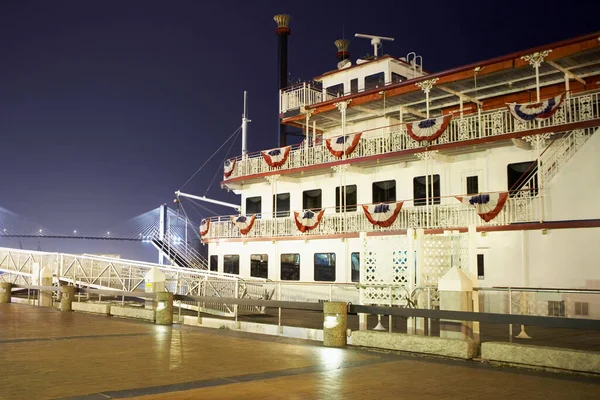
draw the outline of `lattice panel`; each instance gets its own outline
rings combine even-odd
[[[405,299],[410,291],[410,266],[414,259],[410,255],[410,239],[406,236],[388,236],[384,237],[368,238],[363,239],[363,251],[361,257],[361,284],[367,286],[362,289],[363,301],[367,304],[405,304]]]
[[[454,234],[452,235],[424,235],[421,241],[422,253],[423,258],[419,264],[420,266],[421,286],[428,286],[437,287],[439,279],[445,274],[454,266],[468,271],[469,256],[468,239],[468,234]]]

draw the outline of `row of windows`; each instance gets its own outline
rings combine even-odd
[[[315,253],[313,259],[315,281],[336,281],[336,253]],[[290,254],[281,254],[280,259],[280,280],[300,281],[300,254],[294,253]],[[255,277],[268,279],[269,265],[269,258],[267,254],[254,254],[250,256],[250,276]],[[240,255],[223,255],[223,272],[231,274],[239,274]],[[360,254],[354,251],[351,255],[351,278],[352,282],[360,282]],[[210,258],[210,271],[218,271],[218,256],[213,254]]]
[[[429,175],[429,193],[427,193],[426,175],[413,178],[413,202],[415,206],[425,206],[429,196],[429,204],[440,204],[440,175]],[[509,164],[507,170],[508,190],[519,190],[528,178],[535,169],[536,163],[532,162]],[[335,187],[335,202],[336,212],[344,211],[356,211],[358,202],[357,191],[357,185]],[[372,182],[372,203],[381,203],[397,201],[396,190],[396,180]],[[278,217],[290,217],[290,193],[273,194],[273,214]],[[322,189],[303,190],[302,209],[322,209]],[[262,196],[246,197],[246,214],[262,214]],[[479,177],[475,175],[466,177],[466,187],[468,195],[479,193]],[[537,182],[534,182],[533,190],[537,190]]]
[[[354,94],[359,92],[358,78],[350,80],[350,87],[345,87],[344,83],[342,83],[330,86],[326,89],[329,94],[336,96],[341,96],[347,94]],[[386,85],[384,72],[380,72],[364,77],[364,90],[369,90],[385,86]],[[392,72],[391,75],[391,83],[395,83],[403,81],[407,79],[405,76]]]

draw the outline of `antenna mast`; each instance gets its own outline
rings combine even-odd
[[[380,46],[381,48],[381,41],[384,40],[390,41],[394,41],[394,38],[386,37],[356,33],[355,37],[372,39],[371,40],[371,44],[373,45],[374,49],[374,56],[378,58],[378,50]]]
[[[252,122],[247,117],[247,93],[248,92],[244,91],[244,102],[242,120],[242,157],[246,157],[247,153],[247,128],[248,122]]]

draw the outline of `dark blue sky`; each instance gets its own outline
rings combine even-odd
[[[240,123],[243,89],[249,92],[250,129],[248,145],[250,152],[276,146],[277,90],[277,45],[273,15],[286,12],[292,16],[289,44],[289,71],[292,79],[308,79],[336,67],[334,40],[344,35],[353,40],[350,49],[352,60],[372,50],[367,40],[351,37],[357,32],[396,37],[396,42],[384,45],[384,52],[402,57],[411,50],[423,55],[425,70],[436,71],[599,30],[597,19],[600,7],[593,1],[454,2],[444,1],[414,2],[380,0],[376,2],[274,1],[118,1],[106,0],[50,1],[0,0],[0,205],[61,232],[102,230],[173,199],[173,194]],[[223,151],[184,190],[202,194],[225,155]],[[229,200],[237,199],[222,193],[217,180],[208,195]],[[229,156],[240,153],[239,139]]]

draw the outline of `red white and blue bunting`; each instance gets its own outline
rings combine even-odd
[[[348,156],[354,151],[358,144],[360,140],[362,133],[356,133],[329,139],[326,139],[326,146],[333,156],[340,158],[344,155]]]
[[[282,166],[287,160],[290,152],[291,146],[286,146],[281,148],[277,148],[265,151],[260,151],[265,161],[269,166],[274,168]]]
[[[302,213],[298,212],[294,212],[294,217],[297,228],[303,233],[314,229],[318,226],[323,216],[325,210],[321,210],[317,212],[309,210],[304,210]]]
[[[201,236],[205,236],[208,234],[210,226],[210,219],[206,218],[207,219],[202,219],[201,222],[199,232]]]
[[[245,235],[250,232],[252,228],[256,218],[256,217],[255,213],[250,217],[245,216],[241,215],[236,217],[235,216],[231,216],[231,220],[235,227],[239,228],[241,235]]]
[[[365,205],[362,205],[363,210],[367,219],[374,225],[382,227],[388,227],[392,225],[395,221],[403,205],[403,202],[396,202],[396,203]]]
[[[230,160],[226,160],[224,164],[224,178],[226,179],[230,177],[234,171],[234,170],[236,163],[236,159],[228,159]]]
[[[431,142],[441,136],[445,132],[452,117],[452,115],[448,115],[435,118],[427,119],[406,124],[407,130],[410,137],[416,141],[420,142],[423,141],[427,141]]]
[[[495,218],[500,213],[508,198],[508,192],[501,192],[499,193],[481,194],[469,196],[456,196],[457,199],[466,205],[473,205],[475,208],[478,215],[486,222],[488,222]]]
[[[507,103],[507,106],[513,117],[523,122],[532,121],[536,119],[545,119],[550,117],[558,110],[564,99],[565,93],[539,102],[533,102],[521,104],[517,103]]]

